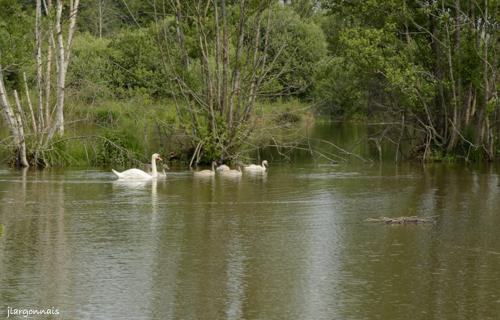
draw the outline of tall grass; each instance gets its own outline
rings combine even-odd
[[[158,152],[171,161],[175,161],[185,164],[189,162],[196,146],[183,125],[179,122],[173,101],[167,100],[153,101],[146,96],[138,95],[127,100],[107,98],[91,101],[79,99],[77,95],[69,95],[66,111],[66,131],[64,136],[53,141],[44,152],[44,156],[50,166],[61,167],[126,167],[148,162],[152,153]],[[250,124],[254,129],[251,135],[242,144],[240,156],[247,157],[261,147],[274,144],[275,140],[300,139],[297,135],[290,133],[300,130],[302,120],[311,118],[307,106],[297,100],[279,101],[262,101],[258,103]],[[213,156],[207,153],[204,162],[211,162]],[[0,140],[9,134],[5,132],[0,136]],[[5,145],[0,148],[6,150]]]

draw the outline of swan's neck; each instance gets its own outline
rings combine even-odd
[[[213,168],[210,170],[214,171],[215,169],[215,164],[213,161],[212,164],[211,168]]]
[[[261,165],[264,169],[266,168],[264,160]]]
[[[155,177],[158,175],[157,170],[156,164],[156,160],[153,156],[151,162],[152,172],[152,176]]]

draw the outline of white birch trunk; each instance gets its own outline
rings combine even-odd
[[[16,89],[12,92],[14,93],[15,100],[18,110],[18,111],[15,115],[16,122],[19,139],[19,147],[16,151],[17,159],[21,167],[29,167],[29,164],[27,160],[26,153],[26,147],[24,129],[22,117],[24,115]]]
[[[29,92],[29,90],[27,82],[26,74],[27,73],[23,72],[23,76],[25,87],[27,101],[29,109],[32,122],[33,130],[34,133],[37,133],[38,131],[36,120],[33,109]],[[43,125],[41,122],[41,127],[43,127]]]
[[[38,122],[40,127],[43,128],[44,126],[43,98],[42,72],[42,50],[41,27],[41,0],[36,0],[36,7],[35,30],[36,54],[36,64],[38,99]]]
[[[47,60],[45,80],[45,98],[46,96],[45,103],[45,123],[47,129],[50,126],[51,122],[51,109],[50,105],[51,95],[51,84],[52,50],[53,46],[51,42],[47,49]]]
[[[69,64],[72,41],[76,25],[76,19],[80,0],[70,1],[70,13],[68,35],[66,46],[65,47],[62,31],[62,24],[61,22],[63,6],[62,0],[57,0],[56,19],[57,49],[57,55],[58,57],[56,101],[55,123],[49,135],[49,141],[56,132],[60,135],[64,134],[64,109],[65,87],[67,68]]]
[[[62,32],[61,19],[63,7],[63,4],[61,0],[57,0],[56,17],[56,22],[55,29],[56,27],[57,45],[58,64],[57,81],[56,104],[56,110],[54,127],[49,136],[51,138],[55,132],[61,135],[64,133],[64,100],[65,78],[65,54],[63,36]]]
[[[53,55],[52,54],[55,43],[53,32],[52,24],[49,24],[49,37],[47,49],[47,61],[45,73],[45,128],[49,128],[51,123],[51,104],[50,106],[51,100],[51,72]],[[52,6],[52,0],[44,1],[45,9],[47,16],[51,16]],[[43,132],[43,127],[39,129]]]
[[[3,112],[4,118],[8,126],[14,142],[16,159],[16,165],[27,167],[29,166],[28,162],[26,158],[26,149],[24,137],[24,133],[22,129],[22,123],[19,115],[16,115],[12,109],[8,100],[4,83],[3,78],[3,72],[0,64],[0,106]]]

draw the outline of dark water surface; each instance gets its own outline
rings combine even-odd
[[[52,170],[21,172],[0,170],[0,223],[4,225],[0,243],[0,316],[7,316],[7,307],[59,308],[62,319],[499,319],[500,312],[500,185],[498,168],[436,165],[424,167],[417,165],[278,165],[273,163],[267,176],[245,176],[241,179],[194,179],[189,172],[172,172],[166,181],[132,184],[117,183],[107,171]],[[435,216],[436,224],[393,226],[364,222],[371,217],[404,215]]]

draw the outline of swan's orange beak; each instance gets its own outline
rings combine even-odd
[[[156,159],[162,161],[164,160],[159,156],[158,155]]]

